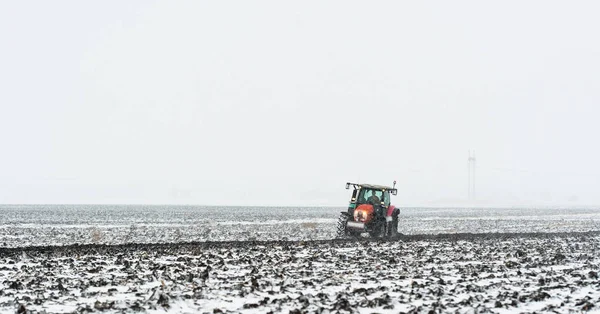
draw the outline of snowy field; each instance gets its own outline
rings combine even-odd
[[[82,244],[160,243],[202,241],[291,240],[324,240],[334,238],[338,214],[344,208],[303,208],[165,206],[34,205],[0,205],[0,247],[13,247]],[[514,209],[479,209],[407,208],[401,210],[399,232],[406,235],[421,234],[476,233],[547,232],[588,231],[600,230],[600,209],[589,208],[551,209],[518,208]]]
[[[87,312],[208,313],[431,313],[523,313],[600,311],[600,209],[447,209],[425,208],[402,209],[399,229],[403,235],[392,241],[344,239],[333,240],[340,208],[269,208],[154,206],[4,206],[0,207],[0,313],[83,313]]]
[[[598,275],[600,264],[600,233],[585,234],[548,234],[533,236],[465,236],[461,238],[405,236],[400,241],[353,241],[248,242],[201,244],[174,244],[56,247],[41,249],[0,249],[0,312],[63,313],[110,312],[185,313],[418,313],[566,313],[590,310],[600,312],[600,283]]]

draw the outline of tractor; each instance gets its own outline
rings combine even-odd
[[[344,237],[351,236],[354,237],[359,237],[366,233],[371,237],[394,237],[398,235],[398,218],[400,210],[391,204],[390,195],[397,195],[396,182],[395,180],[393,187],[368,184],[346,183],[346,190],[353,186],[353,190],[347,211],[341,212],[337,228],[337,237]]]

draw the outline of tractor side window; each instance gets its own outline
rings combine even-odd
[[[390,195],[389,191],[385,191],[384,194],[384,205],[387,207],[391,206],[390,205]]]
[[[367,199],[368,196],[369,198],[369,195],[365,195],[367,191],[364,189],[360,189],[362,190],[359,190],[358,200],[358,204],[365,204]]]

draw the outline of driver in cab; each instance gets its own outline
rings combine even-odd
[[[376,191],[372,191],[372,195],[369,197],[367,201],[369,204],[376,205],[380,204],[380,200],[378,196],[376,195]]]

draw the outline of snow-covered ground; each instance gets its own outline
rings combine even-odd
[[[102,205],[0,205],[0,247],[12,247],[98,243],[108,244],[131,243],[145,243],[193,241],[270,240],[323,240],[335,237],[337,218],[342,208],[212,207],[188,206],[136,206]],[[538,209],[534,208],[486,209],[402,208],[399,230],[402,234],[493,233],[522,232],[559,232],[600,230],[600,209],[588,208],[573,208],[569,209],[555,208]]]
[[[344,312],[365,313],[433,312],[475,313],[600,311],[599,249],[600,237],[600,210],[591,208],[553,209],[468,209],[412,208],[402,209],[399,229],[403,236],[395,241],[333,240],[340,208],[293,208],[158,206],[58,206],[52,205],[0,206],[0,313],[29,312],[64,313],[105,311],[110,312],[132,311],[192,313]]]
[[[382,242],[360,241],[286,242],[223,244],[199,244],[56,247],[36,250],[28,249],[5,249],[0,252],[0,312],[30,311],[50,313],[144,311],[152,313],[174,312],[179,313],[266,313],[270,312],[297,313],[307,312],[326,313],[396,313],[407,312],[510,313],[599,311],[600,285],[598,274],[600,266],[600,235],[593,233],[589,235],[549,235],[534,237],[509,236],[496,238],[474,237],[461,240],[441,239],[419,240],[417,236],[398,241]]]

